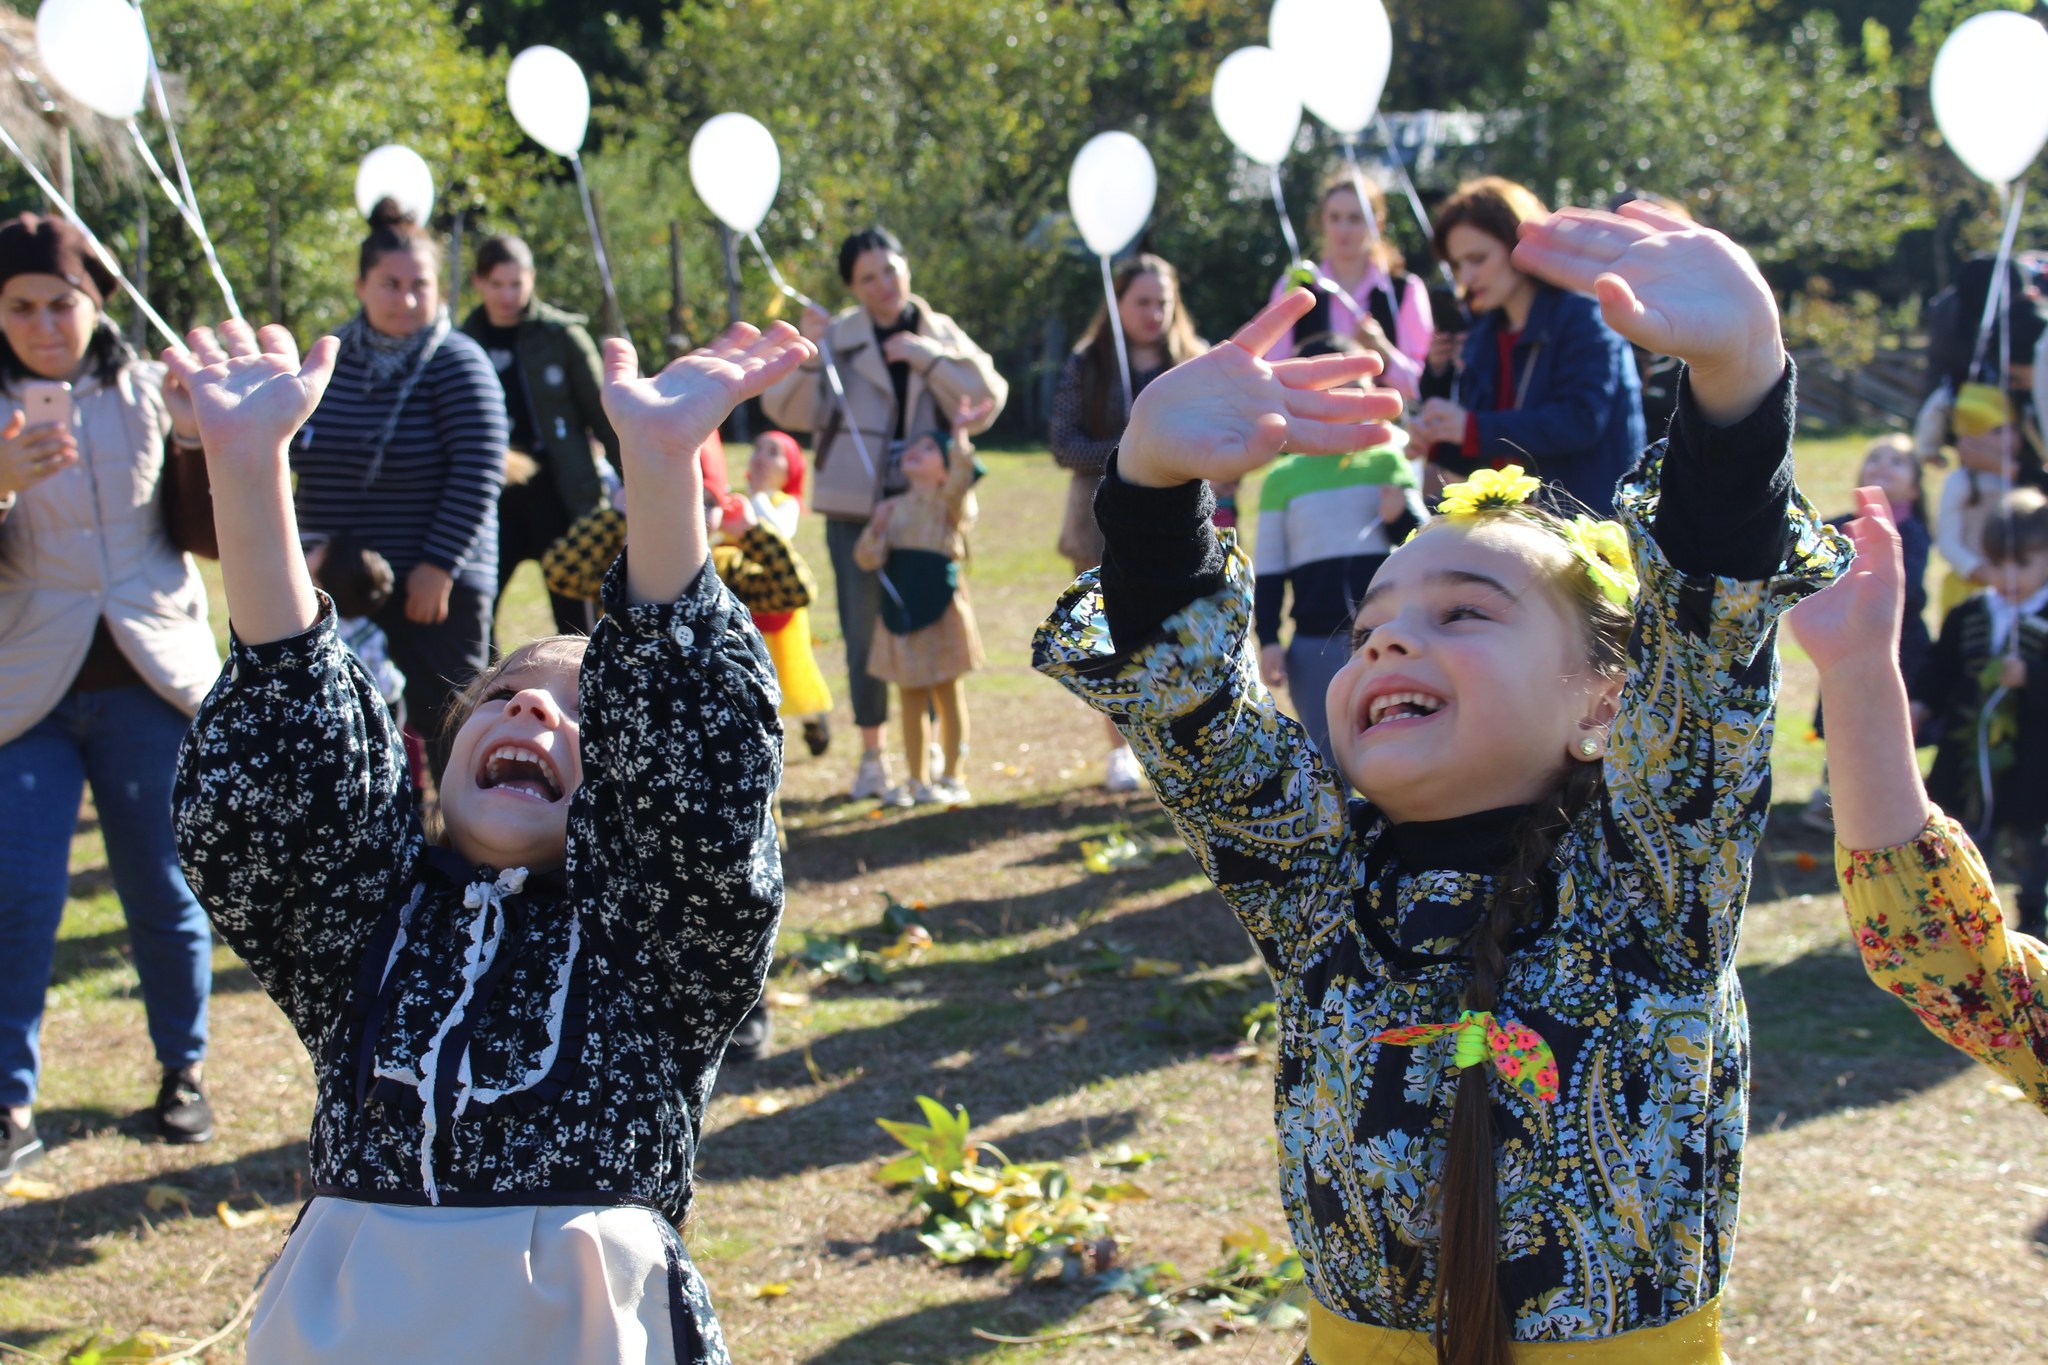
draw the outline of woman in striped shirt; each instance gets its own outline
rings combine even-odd
[[[497,554],[497,507],[509,437],[503,391],[484,351],[452,327],[437,288],[442,259],[437,241],[388,199],[372,210],[370,232],[362,244],[356,290],[363,309],[340,330],[341,347],[333,382],[291,449],[298,515],[307,531],[348,535],[384,556],[403,585],[376,618],[387,637],[391,659],[407,677],[405,702],[411,722],[428,741],[429,764],[438,783],[444,759],[438,730],[453,692],[489,662]]]

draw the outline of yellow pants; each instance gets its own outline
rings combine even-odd
[[[1606,1339],[1577,1342],[1517,1343],[1512,1354],[1516,1365],[1678,1365],[1724,1365],[1719,1332],[1719,1302],[1716,1298],[1676,1321]],[[1318,1365],[1434,1365],[1436,1354],[1429,1333],[1395,1330],[1351,1322],[1311,1300],[1307,1355]]]

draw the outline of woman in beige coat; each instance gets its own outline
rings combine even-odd
[[[862,732],[863,754],[851,795],[880,798],[890,789],[882,753],[889,689],[868,673],[868,653],[881,603],[880,578],[856,565],[853,550],[880,499],[904,490],[889,453],[908,437],[943,427],[964,398],[977,405],[990,399],[990,411],[971,430],[976,435],[994,421],[1007,397],[1007,385],[990,358],[956,322],[911,293],[909,270],[899,240],[879,226],[850,235],[840,246],[839,271],[858,303],[833,318],[812,307],[802,317],[802,333],[820,346],[821,355],[766,392],[762,400],[766,415],[780,426],[814,434],[814,507],[824,518],[855,720]],[[834,395],[823,366],[826,356],[833,360],[846,391],[843,405]]]
[[[169,794],[187,722],[220,671],[202,582],[185,546],[212,550],[211,510],[190,397],[165,382],[163,366],[137,359],[100,311],[116,280],[69,225],[27,214],[0,225],[0,1182],[41,1151],[32,1117],[39,1067],[38,1035],[68,883],[68,859],[84,786],[89,780],[114,885],[127,920],[161,1081],[155,1108],[156,1130],[170,1142],[199,1142],[211,1136],[212,1116],[200,1087],[212,953],[211,928],[181,874],[172,837]]]

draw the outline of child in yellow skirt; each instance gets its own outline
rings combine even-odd
[[[833,699],[814,654],[808,607],[786,612],[753,612],[754,622],[764,637],[782,687],[781,716],[801,719],[805,742],[812,756],[825,754],[830,742],[829,715]],[[808,466],[796,441],[784,432],[770,430],[756,440],[748,461],[747,480],[755,516],[779,530],[785,540],[793,542],[800,519]]]
[[[880,502],[853,552],[860,568],[882,574],[883,602],[869,654],[868,673],[899,688],[909,780],[883,797],[886,805],[965,804],[972,798],[959,771],[968,733],[963,678],[985,659],[961,570],[966,557],[965,534],[976,516],[971,490],[979,474],[968,432],[992,410],[993,401],[976,404],[963,397],[956,412],[949,447],[932,432],[913,438],[902,453],[902,469],[910,490]],[[938,715],[944,768],[934,780],[924,730],[928,711]]]

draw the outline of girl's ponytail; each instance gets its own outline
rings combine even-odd
[[[1512,1365],[1512,1326],[1499,1289],[1495,1136],[1490,1088],[1491,1066],[1465,1067],[1458,1081],[1443,1173],[1439,1251],[1435,1281],[1434,1336],[1439,1365]],[[1600,763],[1574,763],[1552,801],[1539,803],[1514,827],[1512,857],[1503,871],[1487,914],[1476,924],[1466,940],[1474,971],[1461,1008],[1473,1011],[1494,1011],[1506,965],[1505,948],[1515,930],[1534,915],[1553,852],[1574,818],[1597,794],[1602,777]]]

